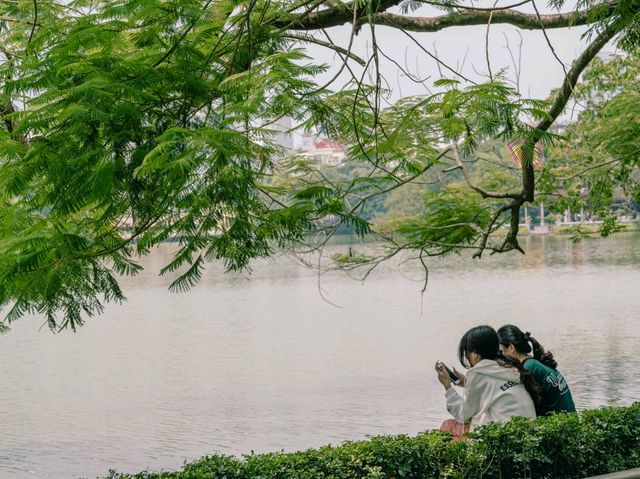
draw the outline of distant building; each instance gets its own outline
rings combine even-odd
[[[309,141],[306,135],[303,139],[302,152],[301,150],[300,155],[314,162],[320,166],[336,166],[345,162],[347,157],[344,145],[336,141],[323,138],[314,138],[309,149],[309,143],[305,144],[305,140]]]

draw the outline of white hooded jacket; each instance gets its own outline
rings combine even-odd
[[[496,361],[483,359],[469,369],[466,378],[464,399],[452,386],[445,393],[447,409],[457,421],[462,423],[471,422],[471,428],[497,421],[506,422],[516,416],[535,419],[536,415],[533,400],[520,381],[519,373],[516,368],[500,366]]]

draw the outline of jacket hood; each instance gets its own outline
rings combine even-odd
[[[474,373],[507,381],[515,381],[520,382],[520,375],[517,369],[513,367],[504,367],[498,364],[496,361],[492,360],[483,359],[470,369],[469,372],[473,371]]]

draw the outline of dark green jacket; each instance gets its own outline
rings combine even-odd
[[[563,375],[558,371],[543,364],[539,361],[533,358],[527,358],[523,363],[524,368],[531,373],[540,387],[541,399],[540,404],[535,408],[538,416],[546,415],[552,412],[575,412],[576,408],[569,388]]]

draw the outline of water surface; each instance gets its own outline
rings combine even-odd
[[[640,366],[636,352],[639,342],[640,234],[628,232],[607,240],[591,240],[576,244],[559,237],[525,237],[527,254],[490,255],[477,262],[466,256],[430,261],[430,281],[422,296],[422,271],[418,262],[381,265],[363,284],[337,272],[318,275],[284,256],[254,264],[253,274],[225,275],[219,266],[210,266],[200,285],[187,294],[168,294],[168,280],[154,275],[168,258],[173,246],[166,245],[144,260],[150,269],[139,277],[122,280],[129,302],[110,306],[102,317],[93,319],[77,333],[50,334],[39,317],[18,322],[11,333],[0,337],[0,359],[4,376],[0,393],[0,478],[71,478],[104,476],[111,467],[123,472],[180,468],[183,462],[211,453],[241,454],[253,451],[295,450],[380,434],[414,433],[438,426],[446,416],[443,393],[431,366],[439,359],[456,366],[455,351],[460,335],[472,325],[517,323],[554,352],[579,408],[640,401],[640,383],[633,379]],[[346,252],[346,244],[331,248]]]

